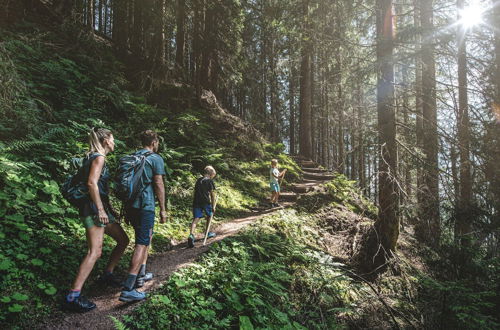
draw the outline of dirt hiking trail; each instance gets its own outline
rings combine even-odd
[[[213,230],[217,233],[216,237],[207,240],[207,244],[203,247],[201,234],[197,236],[194,248],[187,248],[187,241],[182,242],[165,252],[158,252],[148,258],[147,270],[154,273],[154,278],[138,290],[150,293],[169,278],[168,277],[179,269],[190,265],[204,253],[208,250],[210,245],[227,237],[237,234],[241,229],[268,214],[275,212],[280,209],[293,206],[299,195],[306,193],[314,187],[333,179],[332,174],[318,167],[316,163],[309,160],[296,159],[303,171],[303,181],[291,185],[291,191],[283,191],[280,196],[281,208],[256,208],[247,214],[243,216],[221,224]],[[98,291],[92,290],[85,295],[98,306],[90,312],[81,314],[75,313],[62,313],[40,325],[39,329],[114,329],[113,321],[110,316],[120,319],[121,316],[131,313],[141,302],[131,303],[124,303],[119,301],[120,289],[114,288],[103,288]]]

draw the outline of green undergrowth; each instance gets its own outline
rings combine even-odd
[[[117,328],[142,329],[160,328],[165,329],[194,328],[199,329],[226,329],[230,328],[251,329],[317,329],[359,328],[410,328],[421,327],[419,316],[422,311],[417,303],[422,282],[421,274],[403,253],[399,258],[398,272],[388,272],[375,283],[366,282],[345,264],[336,261],[336,256],[328,253],[329,248],[325,243],[330,231],[316,214],[287,209],[278,211],[259,220],[238,235],[212,245],[208,253],[191,266],[173,274],[149,299],[131,314],[116,322]]]
[[[149,329],[153,328],[172,329],[182,328],[219,329],[239,327],[243,329],[261,328],[308,329],[327,329],[344,328],[343,322],[355,311],[355,300],[360,295],[364,295],[363,287],[349,278],[344,271],[331,262],[323,252],[309,245],[317,229],[310,218],[299,216],[296,211],[288,210],[267,216],[239,235],[214,244],[201,260],[192,266],[174,274],[149,300],[138,308],[132,315],[124,317],[123,322],[130,329]]]
[[[302,211],[309,212],[316,211],[326,206],[341,206],[346,208],[350,211],[372,219],[376,218],[378,211],[375,205],[365,197],[356,185],[356,181],[350,180],[344,175],[336,173],[334,179],[323,185],[319,189],[307,194],[301,195],[297,203],[297,208]]]
[[[278,157],[290,173],[285,180],[298,180],[301,171],[290,158],[282,154],[284,145],[271,145],[238,131],[221,136],[215,119],[211,118],[209,109],[198,106],[189,87],[185,87],[186,100],[176,100],[176,109],[169,103],[149,103],[147,94],[134,88],[123,72],[123,64],[118,61],[107,46],[84,36],[77,40],[71,39],[68,35],[39,30],[36,26],[27,24],[17,27],[16,33],[0,30],[0,79],[5,83],[0,92],[0,241],[0,327],[27,327],[54,312],[56,299],[67,290],[86,251],[85,232],[79,221],[77,211],[64,202],[58,188],[68,173],[71,157],[82,157],[87,147],[87,133],[91,127],[107,127],[113,131],[117,148],[106,159],[113,173],[119,157],[138,149],[137,134],[145,129],[156,129],[164,140],[159,153],[166,161],[166,189],[171,218],[167,224],[156,226],[152,252],[163,251],[170,247],[171,240],[185,239],[191,219],[191,203],[194,183],[206,165],[213,165],[218,173],[215,182],[220,195],[216,221],[226,221],[256,205],[268,194],[267,180],[270,159]],[[98,289],[93,283],[104,265],[113,245],[112,239],[106,238],[103,249],[103,254],[84,289]],[[130,247],[118,268],[118,273],[125,271],[130,255]],[[130,227],[124,226],[132,241],[133,235]],[[118,210],[119,204],[113,197],[112,202]]]

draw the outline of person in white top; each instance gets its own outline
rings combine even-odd
[[[288,169],[285,169],[281,172],[280,173],[277,167],[278,165],[278,160],[276,159],[272,159],[271,161],[270,176],[270,181],[271,197],[270,199],[271,207],[279,207],[278,200],[280,194],[280,190],[279,179],[283,177]]]

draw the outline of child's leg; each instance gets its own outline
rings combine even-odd
[[[210,221],[210,217],[208,214],[205,218],[206,220],[205,229],[204,233],[206,233],[208,229],[209,219]]]
[[[194,218],[191,225],[190,231],[190,235],[194,235],[195,230],[197,223],[202,219],[200,218]]]

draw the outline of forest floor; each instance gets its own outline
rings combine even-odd
[[[149,257],[147,270],[154,273],[154,279],[148,282],[139,290],[150,292],[157,288],[175,272],[184,267],[190,266],[204,253],[209,249],[210,245],[227,237],[235,235],[244,227],[267,215],[283,208],[293,207],[299,194],[306,193],[313,188],[332,179],[333,175],[320,168],[311,161],[299,160],[304,179],[299,183],[293,184],[290,191],[283,191],[280,197],[281,207],[273,208],[259,207],[240,217],[221,224],[214,230],[218,236],[208,240],[206,246],[202,245],[202,235],[198,235],[194,248],[187,248],[187,241],[181,242],[168,251],[157,253]],[[98,307],[90,312],[82,314],[72,314],[62,313],[48,320],[39,327],[42,329],[115,329],[111,316],[117,318],[130,313],[142,302],[134,303],[124,303],[119,301],[120,290],[109,288],[94,288],[87,295]]]

